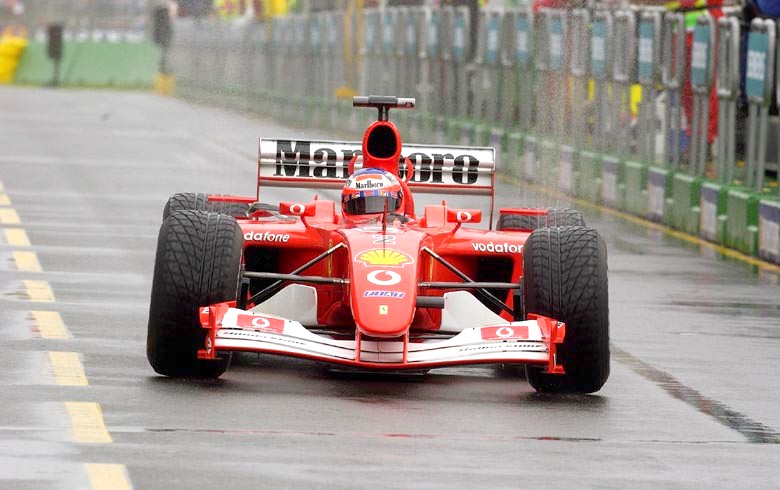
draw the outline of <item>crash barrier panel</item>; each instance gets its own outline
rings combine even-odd
[[[759,198],[748,188],[734,187],[727,190],[726,207],[727,217],[725,235],[725,245],[750,255],[756,255],[757,251],[758,223],[758,206]]]
[[[151,87],[159,65],[160,53],[156,45],[150,41],[142,40],[135,33],[130,39],[117,33],[111,36],[107,34],[99,36],[86,32],[72,33],[66,32],[60,71],[60,84],[74,86],[104,86],[130,88],[137,87]],[[53,76],[54,65],[47,55],[45,41],[37,34],[29,43],[22,56],[14,78],[14,83],[20,84],[41,85],[51,83]]]
[[[780,198],[766,198],[759,201],[758,246],[758,253],[759,257],[765,260],[776,263],[780,263]]]
[[[754,188],[733,186],[747,179],[729,157],[735,141],[723,138],[717,161],[710,162],[706,126],[709,90],[715,77],[714,52],[735,59],[733,41],[739,38],[731,20],[701,20],[693,72],[698,97],[694,139],[698,144],[686,143],[681,94],[687,75],[684,63],[686,34],[683,16],[677,14],[584,12],[496,10],[481,12],[476,44],[466,41],[470,20],[466,9],[407,8],[388,11],[366,11],[362,30],[341,15],[335,43],[345,50],[363,40],[357,83],[365,85],[414,87],[422,110],[395,116],[406,138],[456,144],[489,144],[498,147],[502,171],[576,196],[607,205],[755,254],[764,241],[772,248],[772,223],[761,228],[759,208],[767,195]],[[277,24],[246,29],[267,29],[268,48],[238,49],[242,56],[255,56],[254,67],[265,66],[275,69],[244,71],[245,83],[229,60],[221,74],[184,76],[221,87],[231,86],[219,77],[237,78],[235,93],[251,96],[263,113],[285,113],[297,121],[360,131],[373,115],[351,110],[348,103],[322,100],[348,82],[349,68],[332,71],[343,76],[339,82],[324,74],[315,84],[287,80],[299,72],[285,66],[298,60],[327,72],[316,56],[316,40],[328,37],[311,18],[306,29],[296,28],[295,20],[279,20]],[[725,73],[718,69],[718,95],[726,106],[737,100],[739,88],[733,72]],[[225,51],[226,39],[255,45],[264,41],[257,32],[239,38],[209,33]],[[638,113],[634,114],[628,93],[638,81],[644,90]],[[391,84],[376,66],[392,66]],[[372,36],[368,31],[372,14],[377,22]],[[729,110],[721,110],[718,117],[730,119]],[[715,30],[726,34],[712,41]],[[635,117],[636,130],[629,130]]]
[[[726,244],[727,198],[730,183],[734,181],[736,146],[736,120],[737,100],[739,93],[740,25],[738,19],[732,17],[720,18],[717,24],[717,56],[718,60],[717,73],[718,121],[718,135],[712,171],[716,180],[704,182],[701,187],[699,236],[708,240],[720,244]]]
[[[601,197],[602,181],[602,169],[601,171],[602,158],[600,154],[586,150],[575,152],[576,164],[578,171],[575,176],[575,195],[579,198],[588,200],[594,202],[599,202]]]
[[[648,212],[648,165],[634,160],[627,160],[624,165],[624,210],[632,214],[639,216],[646,216]]]
[[[152,43],[117,44],[87,42],[81,43],[70,43],[66,42],[61,67],[60,83],[64,85],[81,86],[142,87],[151,87],[159,62],[159,49]],[[46,49],[43,43],[31,42],[21,60],[13,82],[20,84],[32,84],[37,85],[49,83],[52,79],[53,65],[46,55]]]

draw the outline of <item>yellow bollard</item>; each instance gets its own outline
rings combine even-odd
[[[23,53],[28,44],[26,37],[28,32],[24,27],[18,26],[8,26],[0,35],[0,84],[8,84],[12,82],[16,71]]]
[[[163,96],[173,96],[175,89],[175,76],[170,74],[165,74],[159,73],[155,75],[154,84],[154,89],[156,94]]]

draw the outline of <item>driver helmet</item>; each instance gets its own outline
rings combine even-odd
[[[348,178],[342,192],[342,211],[345,216],[360,216],[380,214],[386,211],[390,213],[402,210],[403,200],[402,186],[396,177],[391,173],[382,169],[374,168],[366,168],[356,172]]]

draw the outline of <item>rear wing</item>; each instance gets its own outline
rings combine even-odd
[[[355,169],[362,169],[362,146],[360,142],[294,140],[287,139],[260,139],[258,173],[258,200],[262,186],[325,189],[341,189],[349,175],[348,167],[351,160],[356,155]],[[407,183],[412,191],[456,196],[465,194],[491,196],[491,209],[495,182],[495,149],[487,147],[439,146],[403,144],[399,165],[401,178],[405,177],[405,158],[409,158],[415,170]]]

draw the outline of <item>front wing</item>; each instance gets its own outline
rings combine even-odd
[[[546,317],[532,315],[530,320],[470,328],[443,340],[416,340],[408,335],[391,339],[366,338],[357,331],[354,339],[342,340],[312,332],[298,322],[270,315],[235,309],[234,301],[201,308],[201,324],[208,332],[205,348],[197,354],[203,359],[214,359],[219,351],[242,351],[285,355],[341,365],[380,370],[424,369],[469,364],[504,363],[532,364],[545,366],[548,373],[564,373],[556,358],[556,346],[564,341],[565,324]]]

